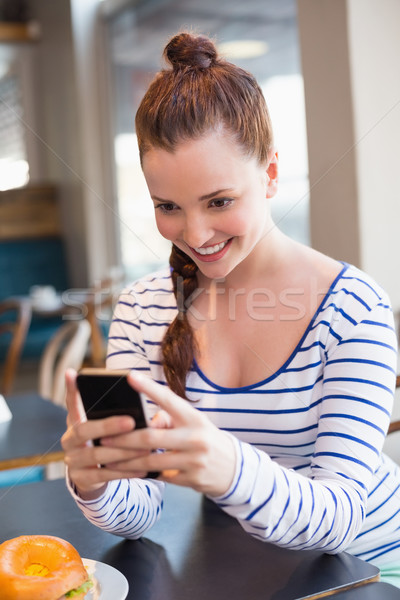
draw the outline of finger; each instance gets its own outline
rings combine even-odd
[[[101,442],[103,446],[124,448],[129,449],[146,449],[150,451],[159,449],[174,450],[193,450],[193,448],[205,446],[201,436],[197,434],[190,428],[183,427],[167,429],[152,427],[140,429],[128,433],[115,436],[102,437]]]
[[[171,416],[165,411],[163,410],[159,410],[152,419],[151,422],[150,426],[154,428],[163,429],[165,429],[172,428],[173,424]]]
[[[191,422],[200,418],[200,413],[190,406],[189,402],[178,396],[167,387],[160,384],[147,377],[135,371],[131,371],[128,377],[128,383],[138,391],[145,394],[158,405],[168,413],[173,419],[175,425]]]
[[[67,451],[75,447],[84,445],[88,441],[102,438],[113,439],[133,430],[135,424],[133,418],[129,416],[115,416],[97,420],[89,420],[76,424],[73,428],[69,428],[68,432],[62,437],[63,450]],[[117,442],[116,447],[122,447]]]
[[[127,465],[127,461],[132,461],[142,457],[148,455],[149,451],[135,451],[116,448],[104,448],[101,446],[91,446],[93,447],[77,448],[67,454],[65,458],[65,462],[70,469],[82,469],[92,467],[96,467],[100,464],[109,466],[115,464],[122,465]]]
[[[86,415],[79,393],[76,386],[76,378],[77,374],[74,369],[67,369],[65,374],[66,388],[66,403],[68,414],[67,422],[69,426],[86,421]]]

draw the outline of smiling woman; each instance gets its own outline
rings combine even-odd
[[[134,422],[120,417],[93,421],[84,420],[73,373],[68,374],[69,428],[63,439],[71,491],[87,517],[98,526],[133,539],[143,534],[160,515],[164,482],[191,487],[208,495],[220,508],[236,518],[251,536],[285,547],[337,553],[346,550],[382,567],[400,561],[398,492],[400,480],[399,468],[381,452],[392,409],[397,354],[392,312],[387,295],[372,279],[351,265],[342,264],[286,237],[273,222],[269,204],[277,189],[278,164],[269,117],[262,91],[251,74],[219,57],[211,39],[183,32],[173,37],[164,49],[168,67],[160,72],[150,86],[137,113],[136,122],[142,167],[153,200],[159,232],[172,243],[170,268],[140,279],[123,291],[110,329],[107,368],[132,370],[128,383],[146,397],[154,417],[149,428],[135,430]],[[141,479],[144,472],[160,472],[159,481]],[[100,438],[100,446],[92,447],[86,442]]]

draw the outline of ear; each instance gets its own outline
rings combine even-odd
[[[278,153],[274,148],[270,154],[268,163],[266,171],[268,179],[266,197],[271,198],[277,193],[278,183]]]

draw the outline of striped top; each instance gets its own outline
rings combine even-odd
[[[324,298],[293,353],[275,374],[258,383],[240,388],[227,388],[214,384],[195,363],[187,378],[187,396],[198,401],[193,406],[205,413],[215,425],[232,435],[236,451],[236,473],[231,487],[223,497],[212,498],[222,509],[237,519],[246,531],[258,538],[292,549],[319,549],[331,553],[346,550],[379,566],[397,561],[400,565],[400,473],[398,467],[381,452],[391,413],[397,361],[397,351],[392,312],[387,296],[372,279],[354,267],[345,264]],[[160,361],[160,344],[168,326],[177,313],[169,270],[143,278],[124,291],[116,308],[110,331],[107,364],[109,368],[138,369],[164,385],[165,379]],[[160,513],[164,483],[152,480],[125,480],[111,483],[101,498],[87,503],[74,496],[87,518],[100,527],[126,537],[138,538],[154,523]]]

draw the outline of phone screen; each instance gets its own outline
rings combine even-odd
[[[136,424],[136,428],[143,428],[148,426],[144,408],[139,393],[130,386],[127,381],[127,372],[108,372],[104,370],[87,370],[80,371],[77,377],[77,384],[85,410],[88,419],[100,419],[116,415],[129,415],[133,417]]]
[[[140,429],[148,426],[148,421],[145,410],[145,406],[138,392],[131,387],[127,381],[127,376],[130,371],[108,371],[105,369],[83,369],[78,373],[77,380],[77,386],[81,396],[83,405],[88,419],[101,419],[117,415],[128,415],[133,417],[136,424],[136,428]],[[160,472],[148,472],[147,478],[157,478]],[[101,442],[96,439],[92,442],[98,446]]]

